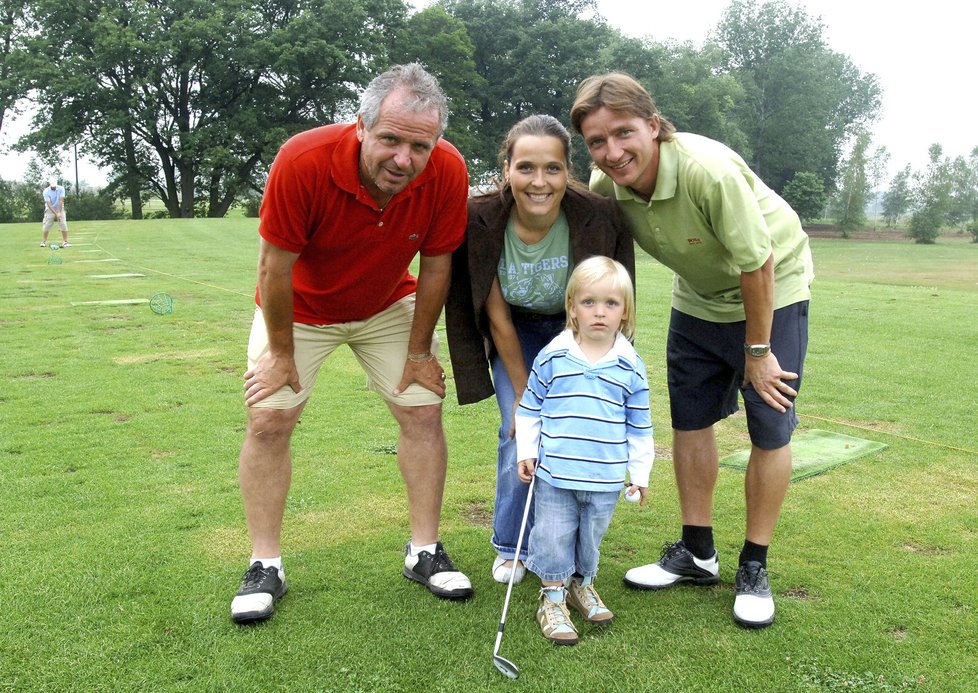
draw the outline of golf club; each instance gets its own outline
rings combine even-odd
[[[516,573],[516,562],[519,558],[526,526],[536,478],[535,472],[530,482],[525,504],[522,521],[515,550],[514,565],[510,576],[493,652],[493,663],[499,671],[510,678],[515,679],[519,677],[519,669],[513,662],[499,655],[500,647],[504,631],[505,622]]]

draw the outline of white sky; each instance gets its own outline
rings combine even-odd
[[[978,122],[973,113],[977,105],[974,70],[978,63],[974,50],[978,20],[978,6],[959,0],[933,0],[923,3],[864,0],[788,0],[802,6],[809,15],[822,18],[830,48],[848,55],[862,72],[876,73],[883,91],[881,115],[874,127],[874,146],[885,145],[891,156],[888,179],[907,164],[921,170],[926,164],[929,145],[939,142],[948,156],[968,155],[978,143]],[[641,3],[634,0],[596,0],[600,13],[625,33],[634,36],[648,35],[658,42],[671,38],[701,45],[708,32],[715,27],[730,0],[689,0],[673,3]],[[29,157],[8,154],[13,132],[27,127],[25,118],[13,123],[4,122],[4,132],[0,136],[0,177],[19,180]],[[93,184],[103,184],[104,176],[82,158],[79,177]],[[74,181],[74,161],[70,151],[66,151],[59,172],[64,178]],[[423,0],[412,3],[418,6],[429,4]]]

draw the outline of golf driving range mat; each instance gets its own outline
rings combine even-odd
[[[879,451],[887,447],[884,443],[816,429],[795,432],[791,440],[792,456],[792,483],[824,472],[846,463]],[[749,449],[725,456],[720,461],[720,466],[746,470],[750,453]]]

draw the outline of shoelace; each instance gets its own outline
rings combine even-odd
[[[583,600],[586,607],[591,608],[600,606],[600,601],[592,585],[579,585],[579,589],[583,595],[584,599]]]
[[[455,572],[456,569],[445,551],[438,551],[434,556],[432,562],[432,574],[442,572]]]
[[[661,551],[660,561],[673,558],[682,553],[683,549],[678,543],[671,543],[667,542],[663,544]]]
[[[565,625],[570,622],[567,614],[562,607],[566,602],[556,602],[552,601],[544,595],[545,604],[544,609],[547,620],[555,626]]]
[[[761,591],[758,587],[758,583],[765,572],[763,568],[758,568],[760,569],[750,571],[746,570],[741,571],[741,582],[743,591],[752,593]]]
[[[256,563],[249,568],[244,577],[243,583],[243,589],[248,589],[258,587],[265,577],[266,571],[274,568],[265,569],[260,564]]]

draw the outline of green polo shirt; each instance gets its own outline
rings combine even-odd
[[[810,298],[809,285],[815,275],[807,236],[796,213],[776,193],[765,185],[737,153],[717,141],[687,133],[678,133],[669,141],[660,143],[659,165],[655,191],[647,203],[628,188],[620,187],[598,169],[591,174],[590,189],[615,199],[629,222],[638,246],[675,272],[672,306],[683,313],[714,322],[734,322],[746,319],[740,285],[740,273],[758,270],[773,252],[775,267],[775,310]]]

